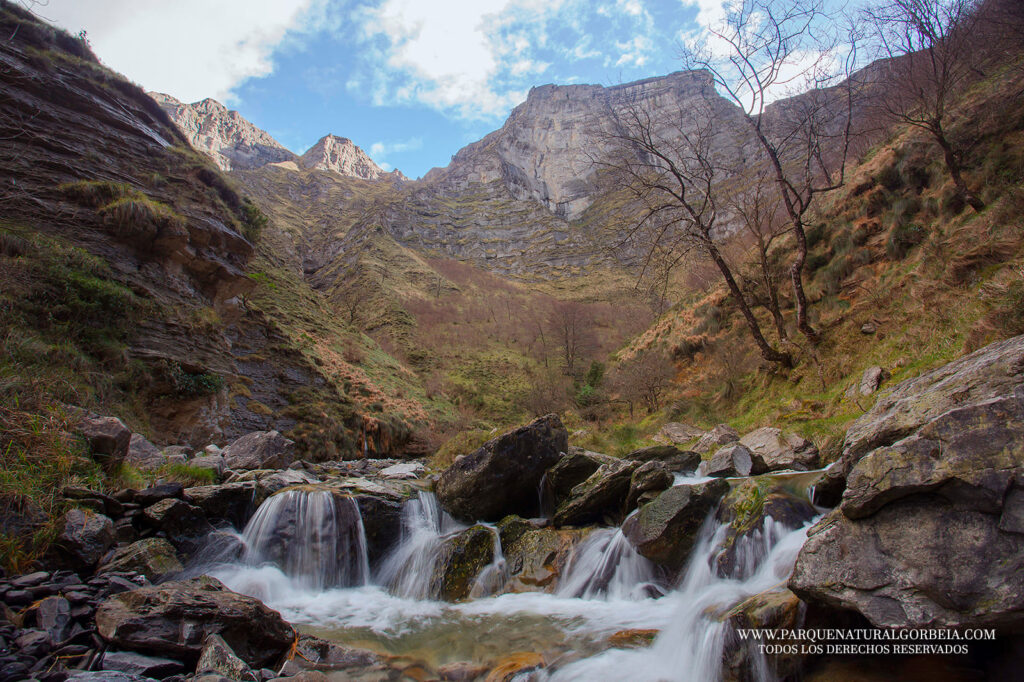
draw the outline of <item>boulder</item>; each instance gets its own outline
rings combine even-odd
[[[100,661],[100,667],[105,671],[114,671],[147,677],[154,677],[160,679],[184,672],[184,664],[178,660],[144,655],[136,652],[126,651],[106,651]]]
[[[475,525],[446,540],[442,546],[435,564],[432,579],[432,596],[447,601],[461,601],[469,598],[475,579],[494,559],[494,530],[482,525]]]
[[[182,497],[184,488],[181,483],[165,483],[149,487],[140,491],[136,491],[132,496],[133,502],[143,507],[147,507],[163,500]]]
[[[179,550],[187,554],[195,553],[202,545],[203,538],[214,530],[200,508],[179,499],[168,498],[145,508],[143,515],[146,524],[160,531]]]
[[[701,455],[696,452],[681,450],[671,445],[660,445],[642,448],[627,454],[623,459],[645,462],[652,461],[659,461],[665,464],[670,471],[686,474],[694,473],[701,462]]]
[[[560,530],[552,528],[535,528],[514,516],[498,524],[502,534],[502,546],[510,577],[505,592],[534,592],[539,591],[552,592],[557,586],[557,581],[571,558],[573,550],[588,531],[574,530]],[[508,533],[512,525],[524,524],[518,533]]]
[[[616,458],[600,453],[588,451],[576,446],[570,446],[567,454],[561,457],[544,475],[544,484],[555,505],[560,504],[570,496],[572,489],[590,477],[601,465],[618,461]]]
[[[818,450],[812,442],[796,434],[772,427],[763,427],[744,435],[739,442],[748,449],[754,458],[754,474],[767,471],[792,470],[813,470],[818,464]]]
[[[678,445],[687,443],[698,439],[704,435],[705,431],[688,424],[677,422],[669,422],[664,425],[654,437],[655,440],[664,443]]]
[[[615,521],[624,515],[626,499],[629,493],[632,474],[640,467],[640,462],[617,460],[601,465],[590,477],[572,489],[570,497],[558,506],[551,520],[555,526],[578,525],[594,522],[599,522],[607,517]]]
[[[699,532],[706,518],[716,507],[719,501],[729,490],[729,484],[721,479],[700,484],[672,487],[662,493],[631,516],[622,525],[622,532],[639,553],[658,564],[676,571],[683,566],[698,538]]]
[[[568,446],[568,434],[557,415],[550,414],[489,441],[473,453],[458,460],[442,473],[436,485],[436,493],[441,506],[456,518],[471,521],[477,520],[496,521],[508,514],[533,515],[538,511],[538,485],[546,470],[557,462]]]
[[[795,630],[805,626],[805,604],[789,590],[774,590],[753,595],[730,609],[724,616],[731,632],[740,629],[773,630]],[[730,636],[726,641],[722,656],[725,679],[734,680],[750,679],[749,671],[764,669],[768,660],[774,679],[800,679],[803,665],[807,655],[800,653],[798,648],[780,647],[785,653],[767,656],[759,651],[759,643]]]
[[[206,639],[196,667],[196,674],[211,673],[216,673],[232,679],[241,680],[251,676],[252,672],[249,666],[241,659],[235,653],[222,637],[216,634],[211,634]]]
[[[98,569],[98,573],[115,572],[135,572],[145,576],[150,582],[157,582],[185,570],[179,559],[173,546],[164,538],[146,538],[117,549],[113,556]]]
[[[264,500],[283,489],[297,485],[308,485],[320,483],[320,479],[311,473],[301,470],[288,470],[277,472],[259,474],[256,480],[256,493],[255,502],[260,505]]]
[[[667,466],[661,461],[654,460],[645,462],[636,469],[631,476],[630,485],[625,504],[625,509],[630,510],[653,499],[657,494],[673,485],[674,481],[674,476]]]
[[[887,371],[877,366],[873,366],[864,371],[858,384],[850,388],[857,394],[864,397],[870,396],[880,388],[883,382],[891,376]]]
[[[167,464],[167,459],[157,447],[140,434],[135,433],[131,435],[129,447],[124,460],[128,464],[142,471],[154,471]]]
[[[301,635],[295,647],[295,655],[288,660],[283,669],[283,674],[294,677],[304,672],[334,672],[349,671],[366,674],[372,679],[388,679],[386,668],[381,657],[375,653],[365,650],[345,646],[309,635]],[[353,679],[364,679],[353,674]]]
[[[704,434],[693,447],[694,451],[701,454],[707,453],[719,446],[739,440],[739,435],[737,431],[725,424],[718,424],[712,429]]]
[[[255,510],[256,481],[240,481],[240,482],[192,487],[183,490],[183,499],[201,510],[208,520],[215,524],[226,522],[238,529],[243,529]]]
[[[295,639],[295,632],[277,613],[253,598],[231,592],[219,581],[207,575],[197,578],[148,587],[115,595],[100,605],[96,612],[96,626],[101,637],[112,645],[126,649],[177,658],[189,662],[197,662],[208,635],[219,634],[238,656],[250,666],[257,669],[274,664],[290,649]]]
[[[276,431],[260,431],[247,434],[232,442],[223,452],[224,459],[227,467],[234,470],[272,469],[283,469],[294,461],[294,442],[286,438]]]
[[[402,504],[395,500],[373,495],[354,495],[353,497],[359,509],[366,542],[368,557],[371,569],[375,568],[390,552],[402,536]]]
[[[212,471],[217,479],[221,478],[227,468],[227,464],[223,455],[218,453],[216,454],[202,454],[194,457],[188,461],[188,465],[193,468]]]
[[[85,438],[94,457],[99,461],[109,467],[115,467],[120,464],[128,453],[132,432],[119,418],[94,415],[86,415],[78,426],[77,432]]]
[[[790,579],[790,588],[802,598],[858,611],[879,627],[992,627],[1014,629],[1024,626],[1024,390],[1017,387],[1004,396],[971,401],[934,416],[910,435],[863,455],[851,469],[841,504],[810,531]],[[966,385],[961,392],[944,368],[932,373],[945,383],[948,392],[981,396],[986,392],[973,380],[1003,361],[979,350],[973,361],[952,363],[964,368]],[[908,423],[909,415],[930,414],[918,401],[928,397],[947,406],[954,398],[934,392],[936,381],[918,382],[923,392],[915,399],[901,386],[902,416],[879,417],[892,427],[889,433],[902,433],[895,425]],[[847,444],[870,442],[859,427],[857,433],[847,435]],[[995,345],[1011,351],[1015,346],[1006,342]],[[988,364],[979,365],[980,357],[988,357]]]
[[[71,509],[64,516],[60,525],[60,533],[54,543],[51,554],[57,566],[81,572],[91,572],[115,542],[114,525],[110,518],[89,510]]]
[[[422,477],[426,471],[425,465],[421,462],[403,462],[382,469],[379,474],[382,478],[396,480],[416,479]]]
[[[738,442],[733,442],[719,448],[709,461],[706,467],[706,475],[714,477],[738,477],[749,476],[755,473],[753,456],[749,449]]]

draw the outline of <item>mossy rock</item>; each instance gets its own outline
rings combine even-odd
[[[432,591],[434,596],[445,601],[461,601],[469,598],[475,579],[480,573],[494,559],[494,530],[482,525],[475,525],[451,538],[444,543],[434,569],[432,580]]]

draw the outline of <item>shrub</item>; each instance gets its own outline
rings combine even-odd
[[[242,219],[242,233],[249,241],[254,243],[258,240],[261,233],[268,223],[268,218],[256,205],[247,198],[243,202],[241,207]]]
[[[190,373],[177,362],[172,361],[164,363],[168,380],[177,394],[183,396],[199,396],[215,394],[224,387],[224,379],[220,375],[208,372]]]
[[[917,225],[901,223],[893,227],[886,243],[886,252],[890,259],[895,260],[904,259],[911,249],[922,242],[926,236],[923,228]]]
[[[156,236],[166,231],[173,232],[184,228],[185,219],[166,205],[141,195],[120,198],[100,208],[98,212],[103,217],[106,224],[112,227],[116,233],[124,235]]]

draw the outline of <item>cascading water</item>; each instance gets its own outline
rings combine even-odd
[[[241,562],[250,568],[273,564],[300,587],[316,591],[334,587],[364,585],[369,578],[369,572],[366,539],[358,506],[352,498],[346,497],[337,500],[331,491],[319,489],[288,489],[268,498],[259,508],[242,533],[245,547]]]
[[[599,529],[592,532],[576,551],[559,583],[556,594],[563,597],[579,597],[585,599],[598,599],[633,600],[662,595],[662,591],[656,582],[657,572],[654,564],[637,552],[619,529]]]
[[[376,582],[386,587],[397,596],[415,599],[428,599],[431,595],[433,570],[445,538],[465,528],[442,510],[434,494],[421,491],[416,499],[408,501],[403,508],[403,524],[402,539],[380,567]]]
[[[482,524],[490,530],[493,536],[493,558],[490,564],[484,568],[476,579],[470,593],[470,597],[474,599],[494,595],[501,591],[507,582],[509,577],[508,567],[503,551],[500,537],[500,533],[496,527],[490,524]]]

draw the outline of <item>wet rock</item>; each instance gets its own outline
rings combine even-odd
[[[693,473],[701,463],[701,458],[699,453],[681,450],[671,445],[659,445],[638,449],[626,455],[623,459],[643,462],[658,461],[663,462],[670,471],[686,474]]]
[[[587,479],[603,464],[613,463],[619,460],[608,455],[585,450],[575,446],[570,446],[568,453],[560,458],[555,465],[549,468],[544,477],[545,486],[554,501],[555,505],[561,504],[569,497],[573,488]]]
[[[461,661],[461,662],[448,663],[437,668],[437,673],[441,682],[473,682],[479,678],[481,678],[488,673],[489,667],[477,663]]]
[[[80,509],[71,509],[63,517],[60,533],[55,541],[51,555],[56,565],[78,571],[90,572],[113,545],[115,538],[113,523],[109,517],[94,512]]]
[[[147,538],[118,549],[110,560],[100,567],[98,572],[135,572],[145,576],[150,581],[157,582],[183,571],[184,567],[179,560],[174,547],[165,538]]]
[[[616,632],[608,638],[608,643],[610,647],[617,648],[645,648],[651,646],[656,638],[660,631],[656,629],[629,629]]]
[[[553,524],[557,526],[576,525],[599,521],[606,517],[614,520],[623,517],[626,499],[629,492],[632,474],[639,468],[640,464],[633,461],[618,460],[603,465],[582,483],[573,488],[569,498],[558,507],[552,519]]]
[[[700,529],[707,517],[730,488],[728,483],[720,479],[696,485],[676,486],[668,489],[627,519],[622,526],[622,532],[640,554],[675,571],[683,566],[698,538]]]
[[[216,485],[199,486],[185,489],[183,495],[185,501],[199,508],[209,521],[216,523],[226,521],[238,529],[243,529],[255,510],[256,481],[241,481],[239,482]]]
[[[167,499],[182,497],[184,488],[180,483],[166,483],[147,488],[141,491],[138,491],[133,494],[133,501],[141,507],[147,507]]]
[[[344,646],[309,635],[302,635],[297,643],[294,656],[285,664],[282,672],[286,675],[295,675],[307,671],[337,672],[346,671],[356,671],[369,674],[375,671],[381,674],[385,669],[381,657],[371,651]]]
[[[375,567],[380,561],[384,559],[401,538],[402,528],[402,506],[400,502],[382,497],[370,495],[353,495],[359,509],[367,545],[367,552],[371,568]]]
[[[252,676],[252,671],[248,665],[234,653],[230,646],[218,634],[211,634],[206,639],[196,667],[197,674],[210,673],[220,674],[232,679],[245,679]]]
[[[455,517],[466,520],[483,520],[496,521],[508,514],[531,515],[538,511],[538,485],[546,470],[555,464],[568,447],[568,434],[558,417],[554,414],[545,416],[487,442],[475,452],[460,459],[443,472],[436,485],[436,494],[443,508]]]
[[[519,652],[499,659],[486,678],[486,682],[509,682],[530,671],[543,669],[546,665],[543,655],[531,652]]]
[[[308,472],[299,470],[288,470],[259,476],[257,480],[256,499],[257,505],[262,503],[265,499],[286,488],[297,485],[306,485],[320,483],[320,478]]]
[[[750,450],[740,443],[730,443],[719,448],[709,461],[706,467],[706,475],[716,477],[726,477],[749,476],[754,472],[754,461]]]
[[[673,485],[674,477],[668,467],[661,461],[649,461],[644,463],[634,471],[631,477],[630,485],[624,508],[630,510],[653,499],[657,494]]]
[[[739,440],[739,433],[725,424],[718,424],[714,428],[703,435],[693,447],[696,452],[702,454],[712,451],[716,447]]]
[[[50,573],[45,571],[38,571],[13,578],[10,583],[15,589],[22,589],[34,587],[43,583],[50,579]]]
[[[260,431],[247,434],[234,441],[224,450],[223,454],[227,468],[234,470],[271,469],[282,469],[291,464],[295,457],[294,448],[294,442],[286,438],[276,431]]]
[[[753,595],[728,611],[724,617],[730,629],[794,630],[804,626],[804,603],[789,590],[774,590]],[[723,654],[723,664],[726,679],[735,680],[749,679],[749,672],[758,669],[760,662],[766,657],[758,651],[758,643],[742,640],[737,637],[727,638]],[[774,655],[767,657],[772,672],[776,679],[787,679],[798,678],[806,654],[800,654],[798,650],[788,654]]]
[[[128,464],[143,471],[154,471],[167,464],[167,459],[157,447],[140,434],[135,433],[131,435],[129,447],[124,460]]]
[[[846,475],[843,471],[840,463],[834,462],[811,484],[810,491],[811,502],[820,507],[833,508],[839,504],[846,485]]]
[[[739,442],[750,451],[754,459],[754,474],[767,471],[791,470],[809,470],[817,467],[818,457],[818,450],[812,442],[796,434],[771,427],[763,427],[744,435]]]
[[[100,659],[100,667],[107,671],[117,671],[145,677],[152,677],[160,679],[183,672],[185,667],[183,663],[176,660],[145,655],[129,651],[106,651]]]
[[[164,499],[146,508],[142,514],[147,524],[165,534],[167,538],[177,549],[188,554],[196,552],[202,545],[202,539],[214,529],[206,518],[201,509],[179,499]]]
[[[480,573],[494,559],[494,533],[491,529],[481,525],[476,525],[465,530],[444,542],[435,565],[432,581],[432,592],[434,597],[447,601],[461,601],[469,598],[475,579]]]
[[[925,423],[914,434],[864,455],[851,470],[841,505],[812,528],[796,563],[789,587],[802,598],[860,612],[876,625],[887,627],[999,627],[1019,630],[1024,624],[1024,488],[1024,389],[1014,393],[953,408]]]
[[[80,423],[77,430],[86,440],[94,457],[109,467],[115,467],[123,461],[128,452],[132,432],[119,418],[94,415],[87,415]]]
[[[99,634],[108,642],[122,648],[192,661],[196,661],[209,634],[219,634],[243,661],[255,668],[273,664],[290,648],[294,640],[294,631],[279,615],[255,599],[232,592],[214,578],[203,576],[189,580],[166,583],[116,595],[101,604],[96,613],[96,623]]]
[[[40,658],[48,653],[53,649],[54,641],[47,632],[37,629],[23,629],[15,638],[13,642],[15,648],[25,655],[36,659]]]
[[[72,671],[66,679],[69,682],[157,682],[153,678],[145,676],[129,673],[110,670],[100,670],[98,671]]]
[[[663,426],[655,436],[654,439],[658,441],[670,444],[681,445],[700,438],[705,434],[704,430],[698,428],[688,424],[677,422],[669,422]]]
[[[533,528],[530,524],[519,519],[525,526],[515,521],[515,516],[500,522],[503,550],[510,578],[504,591],[513,592],[553,591],[557,586],[557,579],[561,576],[571,557],[573,549],[588,531],[574,530],[559,530],[552,528]]]
[[[426,468],[422,462],[406,462],[386,467],[379,472],[380,476],[386,479],[402,480],[407,479],[416,479],[421,477],[425,474]]]

